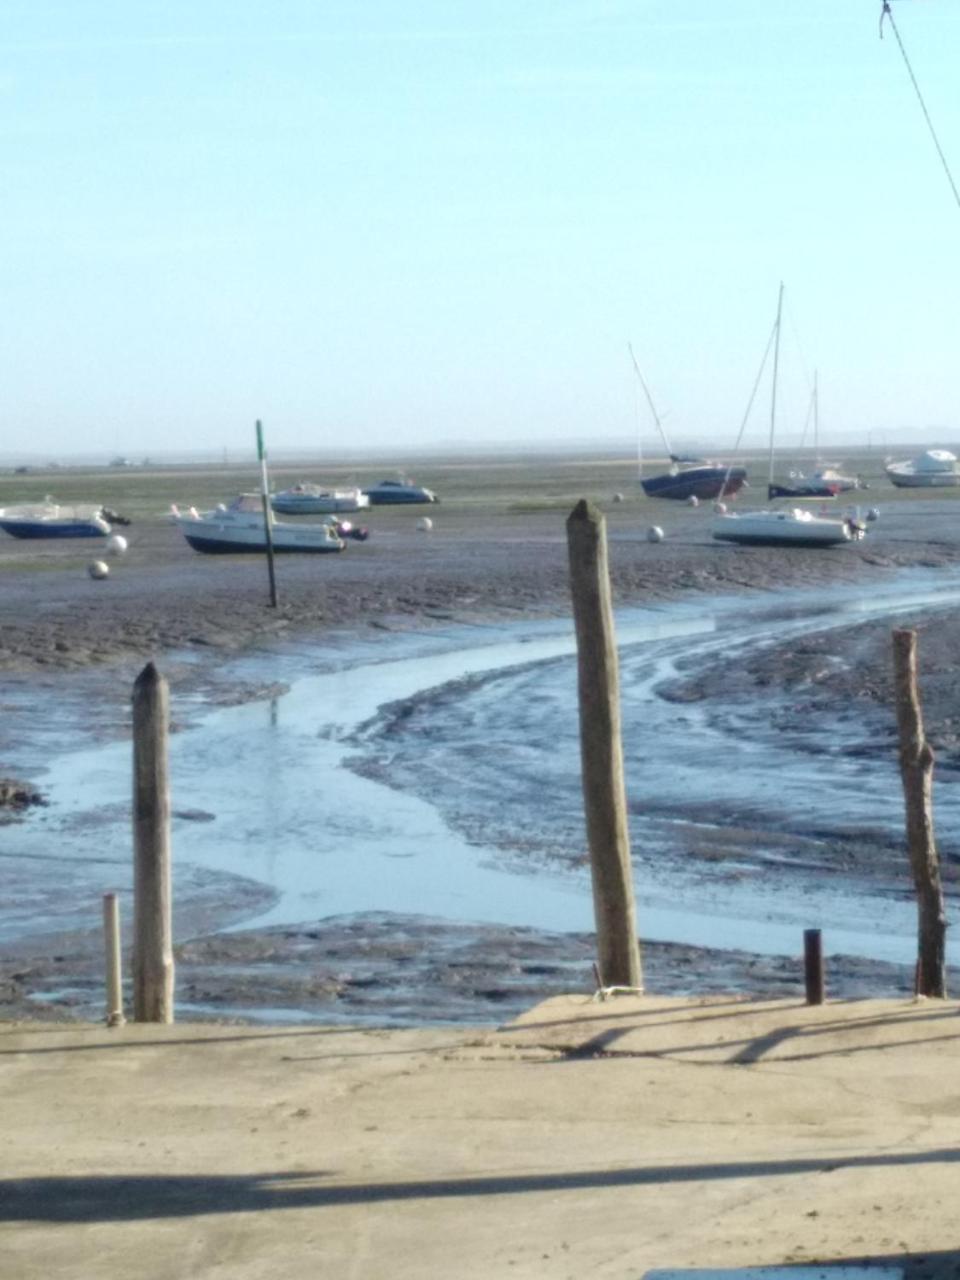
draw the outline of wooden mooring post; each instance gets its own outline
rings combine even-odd
[[[642,976],[631,865],[622,751],[618,661],[612,611],[604,515],[590,504],[581,500],[566,521],[573,610],[577,637],[580,731],[584,804],[590,855],[599,970],[603,986],[641,989]]]
[[[167,682],[150,662],[135,680],[133,695],[134,780],[134,838],[135,852],[134,885],[133,1004],[135,1021],[173,1023],[174,969],[172,946],[171,859],[170,848],[170,801],[168,763],[169,699]]]
[[[905,800],[907,841],[918,906],[918,936],[917,993],[925,996],[946,997],[946,921],[938,855],[935,843],[932,804],[933,752],[925,737],[917,679],[917,632],[911,629],[893,630],[896,711],[899,736],[899,760]]]

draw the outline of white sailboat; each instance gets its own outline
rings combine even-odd
[[[856,541],[865,536],[866,526],[858,519],[849,515],[823,516],[801,508],[781,510],[762,510],[750,512],[720,513],[713,518],[712,533],[713,539],[744,545],[788,546],[833,546]],[[768,494],[774,487],[774,449],[780,338],[784,290],[781,282],[778,298],[777,315],[774,330],[774,353],[770,417]]]

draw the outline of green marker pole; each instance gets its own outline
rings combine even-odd
[[[274,552],[272,532],[273,518],[269,495],[269,485],[261,421],[256,421],[257,449],[261,472],[261,490],[267,553],[271,606],[276,608],[278,604],[274,562]]]

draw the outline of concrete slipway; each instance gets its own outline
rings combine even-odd
[[[580,996],[553,999],[499,1030],[432,1029],[391,1031],[183,1024],[175,1027],[7,1026],[0,1031],[0,1274],[12,1277],[143,1277],[315,1278],[644,1277],[648,1271],[876,1261],[915,1277],[960,1275],[960,1007],[954,1002],[860,1001],[809,1009],[796,1002],[618,997],[598,1004]]]

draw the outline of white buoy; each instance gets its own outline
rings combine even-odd
[[[687,505],[693,508],[697,507],[699,504],[699,500],[696,495],[691,494],[687,500]]]
[[[714,505],[713,509],[716,514],[723,515],[727,513],[727,505],[721,501],[717,501]]]
[[[662,541],[664,537],[664,533],[661,527],[655,526],[651,526],[647,532],[647,540],[652,543],[658,543]]]
[[[417,522],[416,527],[418,531],[425,532],[431,531],[433,527],[433,522],[431,518],[427,517],[421,517]]]
[[[113,534],[108,539],[106,543],[106,549],[108,553],[115,555],[121,555],[126,552],[128,545],[128,541],[123,535],[117,534]]]
[[[624,495],[619,492],[613,494],[613,503],[622,503],[624,500]]]
[[[109,574],[109,566],[103,561],[93,561],[88,566],[88,574],[91,579],[97,580],[106,578]]]

